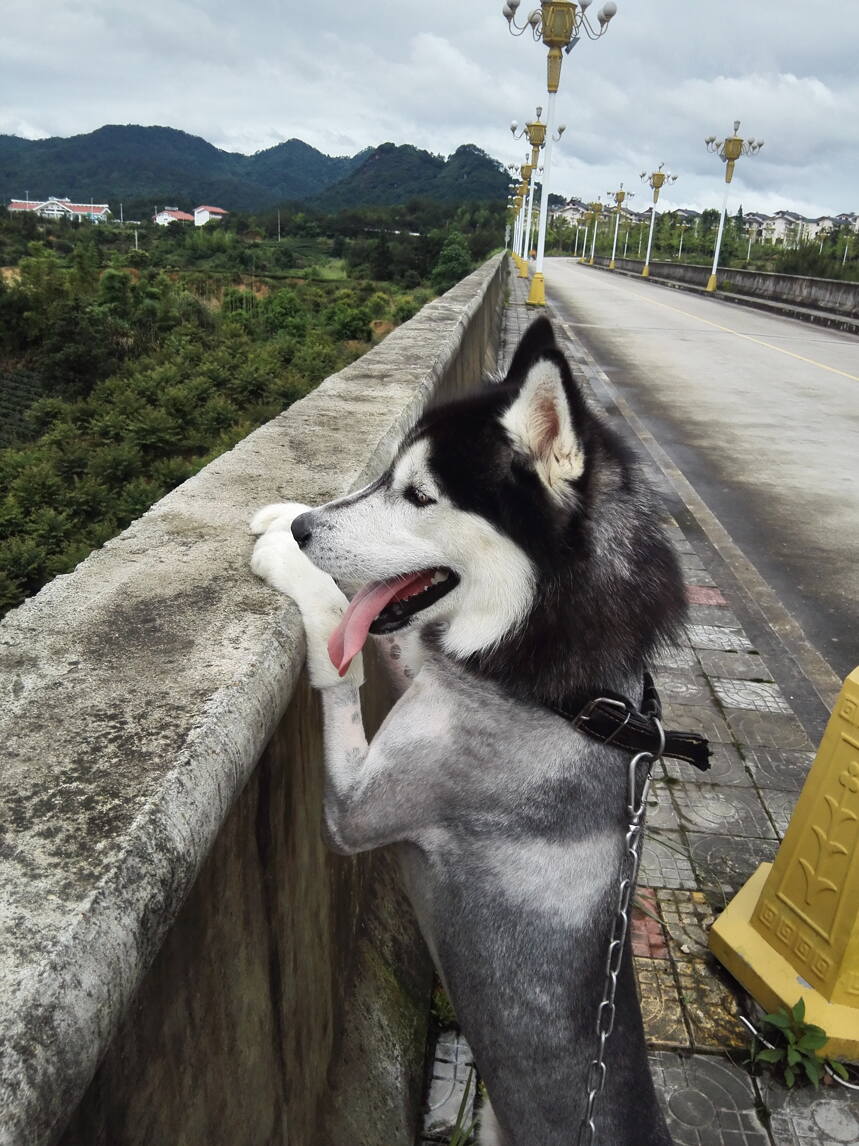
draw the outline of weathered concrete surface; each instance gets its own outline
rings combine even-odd
[[[315,702],[296,689],[304,655],[298,613],[250,575],[247,520],[258,505],[287,497],[315,503],[358,487],[381,469],[401,434],[434,392],[450,393],[480,374],[502,289],[503,262],[499,256],[392,334],[384,343],[174,491],[69,576],[58,578],[0,625],[0,963],[0,1145],[31,1146],[56,1141],[77,1107],[65,1143],[275,1146],[391,1146],[409,1141],[414,1115],[410,1099],[420,1080],[418,1000],[428,984],[425,955],[384,856],[342,861],[324,857],[318,835],[321,758]],[[371,685],[367,704],[378,711],[384,700]],[[81,1104],[81,1097],[102,1057],[105,1063]]]
[[[795,275],[756,271],[738,268],[723,268],[718,272],[720,294],[743,295],[753,299],[820,313],[817,318],[839,316],[846,320],[859,320],[859,283]],[[703,265],[655,261],[650,264],[652,278],[704,289],[710,276],[711,264]],[[639,275],[644,265],[642,260],[618,258],[615,263],[619,270]],[[603,256],[597,256],[594,263],[606,267],[610,260]],[[849,329],[853,329],[853,322],[848,322]]]

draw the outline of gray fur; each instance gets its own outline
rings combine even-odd
[[[311,512],[294,505],[264,509],[255,520],[254,570],[298,603],[305,623],[311,680],[322,691],[326,753],[325,831],[330,847],[347,854],[387,845],[395,847],[410,900],[492,1099],[483,1134],[486,1146],[575,1146],[585,1110],[587,1070],[597,1048],[596,1030],[627,825],[627,753],[589,740],[550,708],[583,689],[640,695],[644,661],[675,630],[684,612],[679,569],[658,521],[658,508],[633,459],[583,401],[544,323],[534,325],[515,356],[506,388],[427,415],[405,443],[390,471],[366,490]],[[446,569],[455,575],[411,615],[410,627],[378,640],[401,695],[372,742],[367,743],[360,714],[361,653],[341,680],[326,651],[347,602],[341,588],[426,570],[441,577]],[[628,941],[617,991],[617,1018],[606,1056],[607,1078],[597,1117],[599,1146],[671,1146],[650,1079]]]

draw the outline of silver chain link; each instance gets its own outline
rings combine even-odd
[[[587,1079],[587,1104],[576,1146],[593,1146],[596,1140],[595,1109],[606,1080],[605,1047],[614,1027],[616,1014],[615,999],[618,977],[621,967],[629,922],[630,904],[637,880],[643,838],[645,810],[650,789],[652,768],[661,757],[665,744],[665,735],[660,721],[654,720],[661,738],[660,749],[655,755],[647,752],[638,753],[630,761],[628,769],[627,800],[628,827],[625,837],[625,851],[621,867],[621,877],[618,889],[618,903],[608,947],[603,994],[597,1013],[597,1052],[589,1067]],[[639,795],[639,766],[645,766]]]

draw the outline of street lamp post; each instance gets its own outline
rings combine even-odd
[[[590,210],[581,216],[585,226],[584,237],[581,254],[579,260],[580,264],[584,264],[587,256],[587,248],[590,231],[590,226],[594,219],[593,213]]]
[[[524,274],[520,273],[520,277],[528,277],[527,264],[529,253],[532,218],[535,177],[538,170],[539,151],[545,147],[547,135],[547,125],[541,122],[542,107],[538,106],[536,110],[536,119],[526,123],[522,131],[518,132],[518,122],[514,120],[510,127],[511,132],[516,140],[526,136],[531,148],[530,163],[525,164],[530,168],[529,180],[529,191],[527,212],[526,231],[528,245],[523,253],[526,260]],[[563,124],[559,129],[559,138],[566,129]]]
[[[548,49],[547,74],[548,105],[547,112],[547,135],[541,196],[536,268],[527,302],[531,305],[545,306],[545,289],[543,272],[548,205],[551,182],[552,132],[555,119],[555,104],[560,82],[563,53],[568,54],[584,35],[593,40],[603,35],[617,10],[617,5],[611,0],[605,3],[598,13],[599,30],[593,27],[585,14],[592,0],[543,0],[539,8],[532,11],[523,25],[519,26],[514,18],[522,0],[507,0],[502,10],[512,35],[521,35],[530,29],[535,41],[542,41]]]
[[[650,261],[656,213],[656,205],[658,201],[660,191],[666,182],[670,184],[677,181],[677,176],[663,172],[664,163],[661,163],[655,172],[649,173],[643,172],[639,175],[653,190],[653,199],[651,207],[651,221],[645,263],[641,273],[643,277],[650,277]]]
[[[589,260],[589,265],[594,265],[595,245],[600,218],[604,205],[598,201],[590,204],[594,220],[594,225],[592,237],[592,241],[591,254]]]
[[[684,242],[685,232],[691,226],[687,223],[680,223],[680,239],[677,258],[679,263],[682,256],[683,242]]]
[[[727,208],[729,188],[733,175],[736,162],[742,155],[754,155],[763,147],[764,141],[751,139],[745,140],[738,135],[740,121],[734,121],[734,135],[718,141],[714,136],[707,137],[705,141],[708,150],[719,155],[726,165],[725,174],[725,189],[716,242],[712,271],[706,287],[707,292],[714,292],[717,288],[717,270]]]
[[[520,268],[520,277],[527,277],[527,270],[523,258],[523,252],[526,242],[526,218],[527,196],[527,184],[521,180],[517,187],[517,198],[519,227],[517,239],[517,258]]]
[[[523,260],[520,277],[528,278],[528,266],[532,209],[536,168],[527,162],[521,166],[520,171],[523,187],[528,187],[527,196],[523,204],[523,218],[524,226],[523,230],[524,238],[520,254]]]
[[[524,209],[527,193],[527,183],[521,178],[515,189],[513,202],[515,213],[515,223],[512,256],[520,272],[520,277],[527,277],[527,272],[523,273],[523,266],[520,252],[524,241]],[[514,175],[520,170],[512,163],[508,168]]]
[[[623,189],[623,183],[621,183],[619,190],[607,193],[614,196],[615,204],[614,210],[615,216],[615,223],[612,254],[609,265],[609,269],[615,270],[616,264],[615,258],[618,240],[619,223],[622,207],[625,199],[634,197],[633,193],[628,192]]]

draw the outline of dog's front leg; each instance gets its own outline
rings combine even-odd
[[[323,712],[325,764],[324,824],[327,846],[342,854],[351,854],[387,843],[390,830],[383,802],[375,800],[373,775],[378,772],[378,759],[372,759],[364,728],[358,686],[345,682],[321,690]]]
[[[342,679],[328,656],[328,639],[340,621],[348,602],[330,576],[313,565],[295,543],[289,527],[292,519],[306,507],[295,505],[268,507],[254,518],[251,531],[261,534],[255,546],[251,564],[255,573],[281,592],[293,598],[301,613],[307,642],[307,664],[312,685],[322,694],[326,772],[324,825],[330,847],[348,855],[401,839],[409,824],[408,792],[390,782],[393,766],[378,738],[368,747],[360,706],[359,689],[364,679],[361,653],[356,656]],[[393,649],[392,665],[401,659]],[[403,679],[411,684],[411,676],[403,673]],[[411,673],[407,660],[403,665]]]

